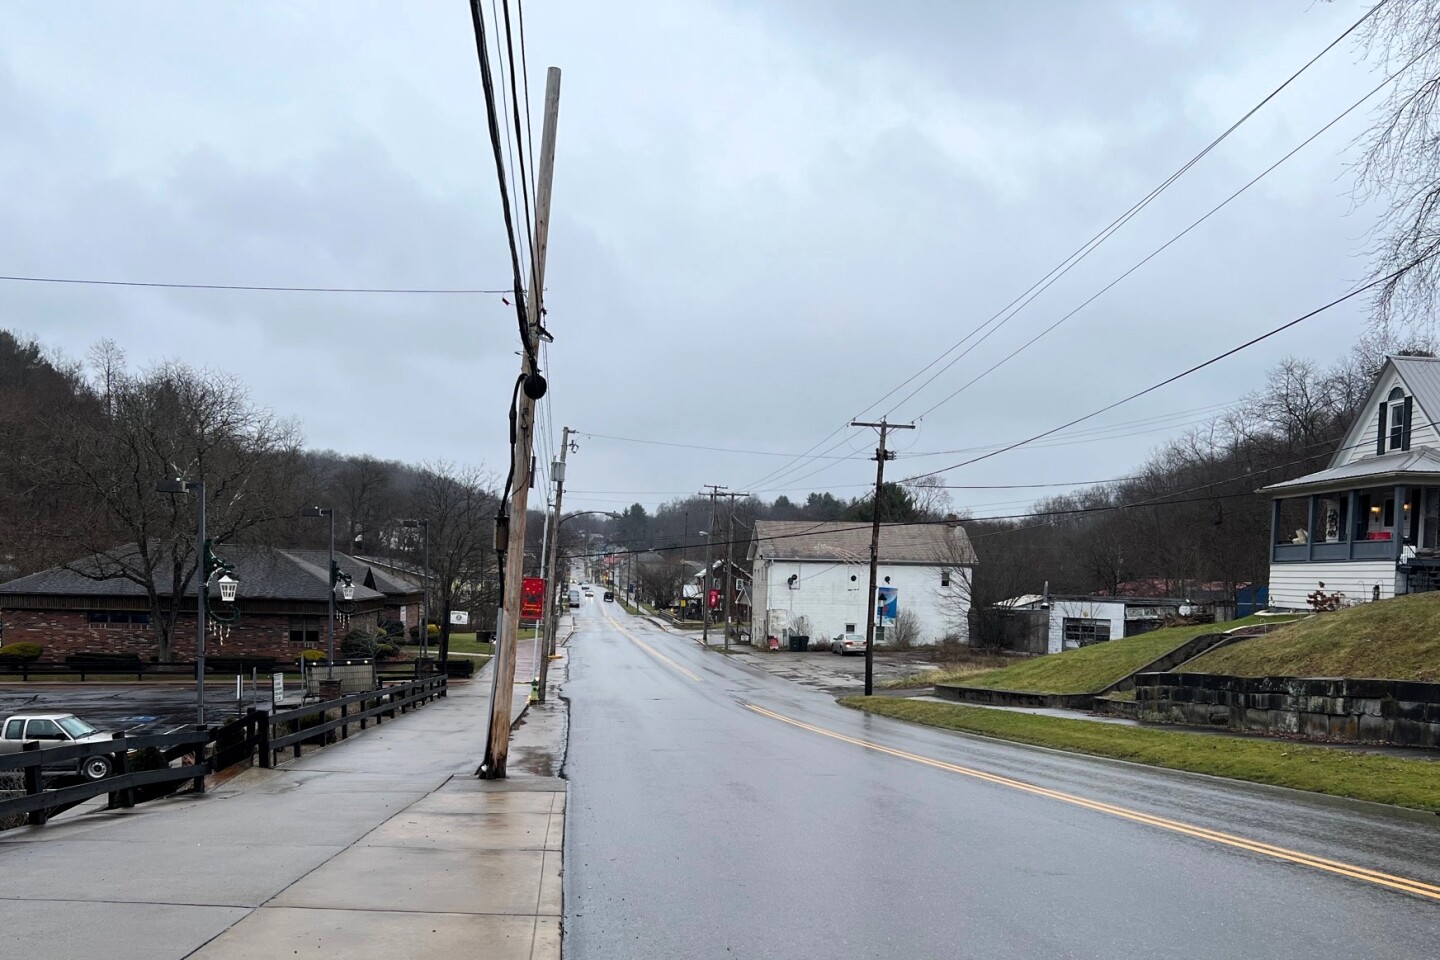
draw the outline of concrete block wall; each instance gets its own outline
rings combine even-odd
[[[1134,678],[1138,716],[1145,720],[1227,726],[1239,730],[1293,734],[1344,741],[1365,741],[1428,747],[1440,746],[1440,684],[1372,679],[1267,677],[1246,678],[1212,674],[1146,673]]]

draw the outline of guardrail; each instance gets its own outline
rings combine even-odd
[[[155,797],[136,796],[141,789],[191,781],[193,793],[204,793],[206,776],[243,763],[253,763],[258,755],[260,766],[271,769],[277,762],[279,753],[288,748],[299,758],[306,743],[328,744],[334,731],[339,731],[338,739],[348,739],[351,725],[365,729],[372,720],[377,725],[447,694],[447,677],[437,675],[271,713],[250,708],[245,715],[225,725],[163,734],[115,734],[111,740],[42,749],[39,741],[25,741],[19,753],[0,755],[0,771],[22,771],[25,795],[0,801],[0,819],[24,814],[29,825],[43,825],[53,815],[97,796],[108,795],[109,809],[128,807]],[[55,788],[46,788],[47,769],[97,756],[111,759],[111,776]],[[154,769],[133,769],[137,751],[154,748],[164,766]],[[341,711],[337,718],[327,718],[331,710]],[[318,716],[319,722],[300,725]]]

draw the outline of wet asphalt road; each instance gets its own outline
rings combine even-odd
[[[570,643],[569,811],[566,840],[565,947],[568,958],[1009,958],[1432,958],[1440,954],[1440,901],[1355,877],[1354,866],[1440,886],[1440,817],[987,741],[861,714],[839,707],[826,695],[785,682],[625,614],[617,605],[594,602],[577,610],[577,632]],[[1012,781],[995,782],[841,740],[755,712],[748,703],[823,730]],[[1257,843],[1333,860],[1340,875],[1259,852]],[[1043,796],[1022,789],[1027,784],[1064,794]],[[1168,817],[1171,829],[1133,818]]]

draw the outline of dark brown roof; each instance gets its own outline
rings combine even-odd
[[[769,559],[868,561],[872,528],[870,523],[851,521],[758,521],[755,525],[755,538],[751,547],[752,554]],[[921,523],[917,524],[881,524],[878,558],[883,562],[909,562],[935,564],[974,565],[976,557],[968,536],[961,526],[944,523]]]
[[[218,557],[234,566],[242,599],[308,600],[326,602],[328,594],[327,550],[283,549],[258,545],[222,544],[214,547]],[[132,563],[136,548],[133,544],[1,584],[0,596],[98,596],[111,597],[144,596],[141,586],[121,576],[106,576],[128,561]],[[389,596],[413,596],[418,590],[348,555],[336,553],[337,564],[354,579],[354,600],[363,601]],[[168,595],[170,580],[164,562],[155,580],[162,595]],[[186,584],[185,596],[195,596],[194,578]]]

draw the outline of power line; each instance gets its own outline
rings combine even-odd
[[[1003,315],[1011,311],[1001,325],[1100,246],[1177,180],[1305,72],[1316,62],[1357,29],[1384,4],[1382,0],[1262,99],[1204,148],[1103,229],[1089,239],[1013,300],[936,357],[915,373],[850,419],[857,419],[908,385]],[[957,361],[959,356],[939,370],[899,403],[893,405],[886,413],[892,413]],[[809,449],[813,450],[846,429],[843,423]],[[773,471],[750,484],[754,487],[772,479],[778,471]]]
[[[624,442],[702,450],[713,452],[733,453],[751,455],[789,457],[794,455],[781,452],[727,448],[654,440],[589,433],[581,435],[594,439],[601,439]],[[833,459],[865,459],[858,457],[838,457]]]
[[[517,243],[510,199],[505,180],[505,165],[500,142],[499,124],[496,109],[496,99],[487,46],[483,12],[480,6],[481,0],[471,0],[470,7],[486,108],[486,117],[500,194],[503,217],[512,264],[515,307],[522,346],[533,367],[539,365],[535,363],[535,350],[526,315],[524,291],[519,249]]]
[[[953,392],[918,415],[917,419],[922,418],[953,399],[1050,333],[1202,224],[1329,130],[1391,82],[1402,72],[1416,61],[1412,61],[1384,80],[1308,137],[1204,214],[1071,310]]]
[[[325,293],[450,295],[482,295],[509,294],[514,291],[503,289],[452,288],[391,288],[223,284],[146,281],[110,280],[87,278],[2,275],[0,281],[54,284],[149,288],[240,291]]]
[[[905,483],[946,472],[984,460],[1023,446],[1100,415],[1182,379],[1283,332],[1355,297],[1395,278],[1438,254],[1430,253],[1321,306],[1174,375],[1092,412],[1025,439],[1008,444],[994,451],[936,470],[906,478]]]

